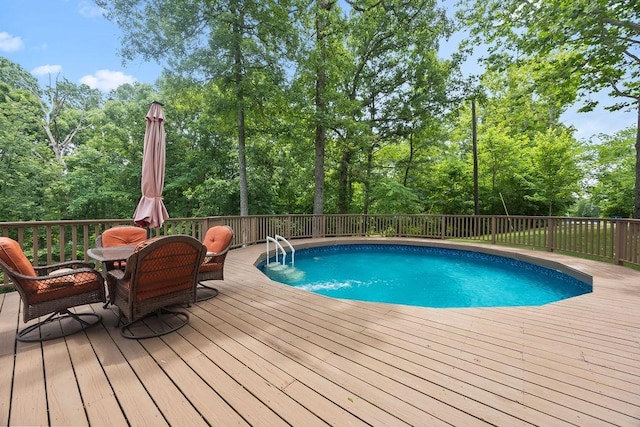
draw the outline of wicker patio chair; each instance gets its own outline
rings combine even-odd
[[[125,270],[114,269],[109,271],[107,277],[110,282],[110,288],[115,290],[114,303],[120,310],[121,335],[127,338],[140,339],[159,336],[175,331],[188,323],[189,316],[186,312],[174,310],[167,307],[179,304],[191,304],[195,299],[198,271],[207,250],[196,238],[185,235],[171,235],[153,238],[139,244],[127,261]],[[150,317],[155,315],[155,320]]]
[[[230,249],[234,234],[233,230],[228,226],[213,226],[207,230],[203,242],[207,249],[207,254],[200,268],[198,279],[199,285],[197,292],[196,301],[203,301],[214,297],[218,294],[218,290],[214,287],[208,286],[201,282],[211,280],[224,280],[224,265],[227,254]]]
[[[102,234],[96,238],[96,247],[108,247],[130,245],[141,243],[147,239],[147,230],[143,228],[135,226],[117,226],[106,230]],[[115,262],[111,265],[103,265],[103,269],[105,272],[114,268],[125,269],[125,262]]]
[[[7,237],[0,237],[0,265],[17,289],[23,302],[23,321],[26,323],[41,316],[50,315],[43,320],[23,328],[17,335],[18,341],[44,341],[69,335],[100,322],[102,316],[97,313],[73,313],[69,309],[77,306],[106,301],[104,282],[103,276],[88,263],[77,261],[70,261],[48,266],[34,267],[25,255],[17,241]]]

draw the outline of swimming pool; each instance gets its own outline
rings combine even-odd
[[[301,249],[295,251],[295,266],[288,265],[284,267],[271,259],[269,266],[265,260],[257,266],[272,280],[316,293],[337,298],[442,308],[465,307],[526,306],[541,305],[591,292],[592,285],[557,270],[510,258],[479,252],[437,247],[388,244],[342,244]]]

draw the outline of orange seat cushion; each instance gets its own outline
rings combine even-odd
[[[215,226],[210,228],[209,228],[204,238],[203,243],[206,247],[208,252],[219,253],[226,249],[229,245],[233,236],[232,231],[228,227],[222,226]]]
[[[139,243],[145,241],[147,238],[147,232],[144,228],[125,226],[127,227],[116,227],[106,230],[102,234],[102,246],[107,247],[127,245]]]
[[[103,283],[100,281],[95,273],[86,271],[60,277],[38,280],[35,289],[35,293],[31,296],[30,301],[32,304],[55,300],[98,290],[103,286]]]
[[[43,278],[37,280],[29,279],[20,281],[24,290],[29,296],[29,304],[35,304],[50,301],[100,289],[103,285],[95,272],[76,272],[70,269],[61,269],[56,271],[52,272],[53,275],[65,273],[73,273],[55,277],[39,276]],[[7,237],[0,237],[0,257],[12,270],[26,276],[33,277],[37,277],[35,270],[16,241]]]
[[[35,277],[36,275],[35,271],[30,261],[28,260],[18,242],[8,237],[0,237],[0,256],[4,262],[6,264],[13,270],[23,275],[28,276]]]

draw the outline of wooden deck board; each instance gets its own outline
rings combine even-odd
[[[238,426],[249,425],[241,414],[237,413],[220,395],[218,391],[208,385],[198,373],[192,370],[188,363],[160,338],[154,338],[141,341],[143,345],[149,354],[163,370],[164,372],[189,400],[203,418],[213,425],[234,425]]]
[[[84,425],[88,423],[87,417],[82,404],[82,399],[79,391],[76,385],[74,372],[67,348],[67,343],[63,340],[56,340],[49,342],[43,346],[45,372],[46,376],[46,385],[47,401],[50,423],[53,425]]]
[[[248,353],[235,345],[226,345],[220,341],[234,341],[230,339],[224,340],[218,334],[218,339],[213,339],[209,336],[189,333],[182,335],[193,345],[202,351],[203,355],[213,362],[226,369],[226,374],[248,389],[246,390],[266,405],[267,404],[287,422],[294,425],[304,424],[309,427],[326,425],[322,420],[306,409],[295,400],[282,391],[292,383],[293,379],[284,383],[276,381],[282,387],[277,387],[259,375],[254,369],[259,364],[263,364],[263,359],[255,354],[246,364],[235,358],[233,351],[238,351],[242,353]],[[208,329],[199,318],[195,318],[191,322],[195,328],[202,330]],[[226,352],[223,347],[229,349],[231,353]]]
[[[377,388],[388,392],[395,396],[402,396],[404,403],[408,403],[414,407],[403,405],[399,407],[388,409],[394,413],[407,413],[426,404],[430,405],[430,410],[435,410],[439,406],[445,407],[443,414],[447,422],[452,422],[458,425],[470,423],[469,414],[457,408],[464,407],[464,402],[469,403],[468,399],[450,394],[448,389],[434,382],[434,376],[438,376],[441,372],[433,372],[433,376],[427,381],[405,371],[410,364],[410,360],[406,359],[402,370],[383,363],[379,363],[375,356],[385,358],[377,348],[379,343],[364,342],[365,346],[356,336],[348,337],[340,334],[346,331],[337,332],[329,330],[324,330],[315,323],[309,312],[296,311],[300,317],[290,317],[284,312],[280,311],[272,316],[262,319],[269,324],[274,324],[279,320],[288,319],[290,323],[283,326],[297,337],[305,336],[305,340],[291,338],[288,342],[308,354],[313,354],[316,346],[323,352],[315,356],[327,362],[327,350],[329,358],[342,361],[329,364],[345,373],[357,373],[356,377],[363,378],[370,384],[375,384]],[[434,399],[429,401],[422,392],[414,393],[415,388],[422,390],[429,390],[432,394],[445,396],[449,393],[449,399],[442,397],[449,405]],[[301,320],[312,326],[313,331],[302,329],[295,325]],[[267,314],[272,311],[265,306],[258,306],[254,312]],[[364,350],[371,350],[375,357],[369,356],[365,353],[355,354],[361,346]],[[400,376],[405,382],[396,381]],[[418,417],[417,413],[412,415],[414,420]],[[418,367],[417,371],[424,370],[424,367]],[[238,301],[247,300],[250,298],[242,298]],[[421,416],[428,418],[428,413]],[[502,413],[502,417],[509,417]],[[470,403],[475,405],[475,400]]]
[[[369,419],[380,425],[401,424],[399,420],[375,405],[366,400],[358,398],[356,393],[342,387],[338,383],[316,371],[312,363],[316,358],[301,351],[292,346],[278,336],[272,335],[248,321],[248,312],[236,312],[227,314],[227,310],[219,307],[215,312],[229,322],[218,326],[222,331],[233,337],[250,351],[260,355],[271,363],[279,367],[309,387],[319,392],[341,408],[352,413],[358,418]],[[280,333],[277,329],[265,323],[257,323],[269,330]]]
[[[317,295],[268,281],[253,265],[265,248],[255,246],[232,251],[228,257],[224,281],[214,282],[221,295],[186,308],[191,314],[190,324],[178,331],[160,338],[139,341],[123,339],[118,333],[116,310],[94,305],[79,308],[103,314],[103,322],[90,330],[40,344],[15,343],[16,327],[22,328],[18,293],[0,294],[0,425],[225,425],[283,426],[440,425],[470,426],[481,425],[599,425],[640,426],[640,272],[622,267],[554,254],[499,248],[566,264],[594,276],[594,292],[544,306],[471,309],[437,309],[337,300]],[[341,239],[325,239],[331,244]]]
[[[174,383],[165,375],[160,367],[137,340],[126,339],[120,336],[118,328],[114,327],[117,323],[117,316],[111,311],[106,311],[104,319],[106,330],[145,388],[150,397],[158,406],[167,422],[172,425],[187,425],[195,427],[207,425],[203,418],[195,409],[184,395],[176,388]]]
[[[16,329],[18,325],[18,318],[20,299],[17,292],[11,292],[13,293],[0,295],[0,425],[9,425],[10,408],[12,388],[12,382],[14,370],[16,337]]]
[[[90,424],[98,425],[102,424],[121,425],[126,422],[126,416],[119,403],[120,397],[116,397],[103,368],[102,363],[109,364],[109,359],[99,361],[88,337],[83,333],[77,333],[66,338],[67,346],[74,368],[77,386],[80,391]],[[97,325],[97,330],[104,327]],[[89,334],[96,332],[91,330]],[[106,334],[103,328],[102,333]]]
[[[102,328],[92,328],[86,331],[93,350],[115,395],[118,396],[118,402],[128,421],[134,425],[162,426],[167,424],[152,398],[147,391],[147,386],[140,379],[130,365],[128,361],[116,345],[109,334]]]
[[[16,351],[13,388],[12,392],[9,424],[24,425],[45,425],[49,423],[47,411],[45,384],[43,368],[42,347],[36,343],[26,343],[18,342]]]

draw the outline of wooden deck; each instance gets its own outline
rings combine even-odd
[[[233,250],[226,261],[225,281],[215,283],[220,290],[219,297],[190,306],[190,325],[164,337],[140,341],[122,339],[115,328],[116,313],[97,305],[81,308],[103,313],[103,323],[79,334],[43,343],[15,343],[16,330],[22,326],[18,293],[0,295],[0,425],[151,425],[196,426],[200,425],[311,426],[321,425],[430,426],[521,425],[640,426],[640,272],[622,267],[547,253],[534,253],[547,259],[556,260],[594,276],[594,293],[539,307],[475,309],[435,309],[335,300],[270,282],[252,265],[264,249],[263,245]]]

